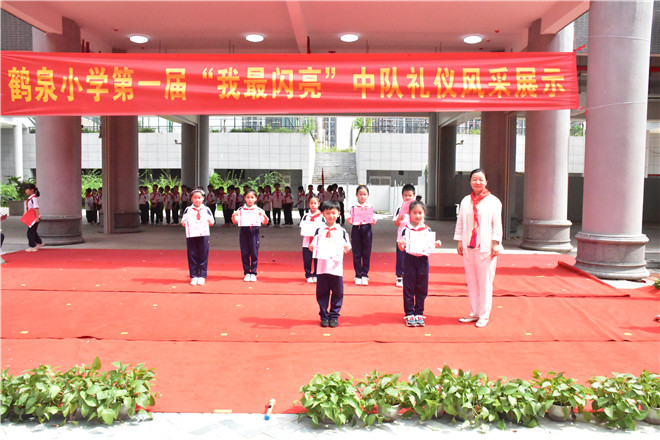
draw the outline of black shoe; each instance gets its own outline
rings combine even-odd
[[[334,318],[332,319],[330,319],[329,326],[329,327],[334,328],[338,326],[338,319]]]
[[[323,327],[329,327],[330,325],[328,319],[322,319],[320,324],[322,328]]]

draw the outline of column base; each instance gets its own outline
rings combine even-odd
[[[575,267],[600,278],[608,279],[637,281],[649,276],[649,272],[646,268],[645,251],[645,244],[649,241],[645,235],[610,235],[586,233],[582,231],[575,235],[578,242],[578,249]]]
[[[85,242],[82,236],[82,218],[70,216],[41,216],[38,232],[44,243],[51,246],[77,244]]]
[[[572,224],[569,220],[523,220],[523,238],[520,247],[524,249],[565,253],[571,252],[573,249],[570,238],[570,228]]]
[[[126,233],[141,232],[142,230],[140,218],[140,212],[136,211],[137,212],[129,212],[115,213],[114,217],[115,219],[114,226],[114,230],[110,233]]]

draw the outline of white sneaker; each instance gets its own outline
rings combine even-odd
[[[317,283],[317,277],[313,277],[313,283]]]
[[[204,285],[205,283],[205,278],[201,278],[201,277],[197,279],[197,284],[200,285]]]
[[[251,276],[250,274],[246,274],[244,278],[244,281],[247,282],[251,281]]]
[[[362,278],[355,278],[355,285],[362,285]]]
[[[255,274],[251,274],[250,279],[250,281],[255,282],[257,281],[257,275]]]
[[[475,325],[477,327],[481,328],[485,327],[488,323],[488,319],[483,318],[479,318]]]
[[[400,277],[398,277],[396,283],[396,287],[403,287],[403,279]]]
[[[366,277],[362,277],[361,283],[363,284],[361,285],[367,286],[369,284],[368,277],[364,276]]]
[[[26,249],[26,252],[35,252],[39,249],[36,247],[30,247]]]
[[[46,244],[42,242],[43,243],[40,243],[36,245],[37,249],[38,249],[44,246]]]
[[[314,283],[314,277],[310,277],[306,279],[307,283]]]
[[[198,281],[199,279],[195,277],[191,279],[190,284],[191,285],[197,285],[198,283]]]

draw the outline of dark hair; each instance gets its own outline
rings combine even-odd
[[[414,195],[415,193],[415,189],[414,185],[410,184],[405,184],[402,188],[402,194],[407,191],[412,191]]]
[[[484,177],[487,178],[485,170],[481,168],[477,168],[473,170],[472,170],[470,174],[470,180],[472,176],[477,173],[483,173]]]
[[[304,187],[303,186],[299,186],[298,189],[299,191],[302,190],[304,191]]]
[[[367,192],[367,194],[370,194],[367,186],[363,184],[360,184],[356,189],[356,196],[360,189],[365,189]]]
[[[324,201],[321,205],[320,210],[321,212],[325,212],[326,210],[330,210],[335,209],[339,211],[340,208],[338,203],[335,201]]]
[[[201,193],[201,194],[204,198],[205,194],[205,192],[203,187],[200,186],[195,188],[191,191],[191,197],[197,192]]]
[[[258,197],[257,191],[250,187],[246,187],[248,188],[244,191],[243,197],[244,197],[251,193],[254,194],[255,198],[259,198]]]
[[[320,200],[320,198],[316,195],[314,195],[310,197],[309,200],[310,202],[312,199],[316,199],[319,204],[321,203]]]
[[[411,202],[409,206],[409,212],[412,212],[413,208],[420,206],[423,210],[426,215],[426,208],[424,204],[424,203],[419,200],[415,200]]]
[[[39,191],[38,189],[34,183],[28,183],[25,187],[25,189],[29,189],[34,191],[34,193],[38,198],[40,195]]]

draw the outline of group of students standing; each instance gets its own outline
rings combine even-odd
[[[368,286],[372,243],[373,239],[372,227],[376,222],[373,206],[368,203],[369,191],[367,185],[359,185],[356,191],[357,203],[350,208],[348,222],[352,225],[350,235],[342,228],[344,192],[332,185],[325,191],[321,186],[317,195],[310,184],[306,194],[300,186],[296,203],[301,214],[302,258],[306,282],[316,284],[316,297],[319,307],[320,323],[321,327],[337,327],[343,302],[343,256],[352,250],[356,285]],[[485,170],[477,169],[470,174],[471,194],[465,197],[460,204],[454,238],[457,242],[457,252],[463,257],[470,301],[470,313],[458,321],[483,327],[488,324],[492,303],[493,281],[502,238],[501,202],[488,191]],[[425,222],[425,204],[416,199],[414,185],[405,185],[402,189],[403,202],[392,219],[398,228],[396,242],[396,286],[403,288],[404,323],[409,327],[425,326],[424,305],[428,293],[429,271],[429,256],[433,248],[442,246]],[[257,282],[258,253],[260,242],[259,227],[272,222],[266,210],[267,204],[258,205],[260,194],[251,188],[244,188],[243,205],[232,211],[230,222],[240,227],[239,239],[245,282]],[[202,205],[206,197],[203,188],[196,188],[193,210],[187,209],[184,213],[182,224],[187,227],[189,268],[192,286],[204,284],[208,259],[208,244],[209,228],[216,222],[210,208]],[[204,237],[205,245],[200,247],[193,244],[195,234]],[[203,225],[191,235],[189,226],[195,223]],[[270,194],[264,189],[264,196]]]

